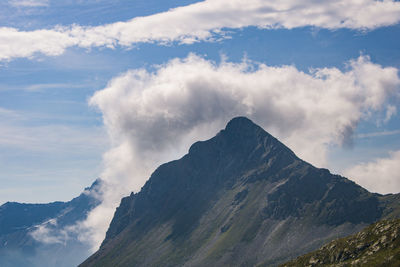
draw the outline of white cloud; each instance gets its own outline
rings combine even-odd
[[[41,224],[35,226],[31,232],[29,234],[37,241],[47,244],[66,244],[67,240],[70,238],[69,235],[65,229],[57,230],[56,231],[51,228],[58,226],[57,225],[57,218],[53,218]]]
[[[81,233],[88,228],[85,227],[86,220],[79,221],[75,224],[61,225],[58,224],[58,218],[61,217],[68,217],[68,214],[71,210],[67,208],[60,213],[57,217],[50,219],[40,224],[34,226],[29,233],[36,241],[46,244],[63,244],[65,247],[69,241],[76,241],[86,245],[90,244],[89,240],[92,240]],[[83,193],[84,194],[91,198],[98,199],[100,198],[99,185],[97,185],[93,190],[86,189]]]
[[[268,29],[273,28],[284,28],[289,29],[308,26],[331,29],[345,28],[361,30],[366,30],[396,24],[400,21],[400,3],[395,1],[353,0],[316,1],[312,0],[298,1],[293,0],[277,1],[250,0],[245,2],[237,0],[208,0],[182,7],[175,8],[165,12],[143,17],[137,17],[125,22],[119,22],[93,27],[74,25],[67,27],[57,27],[53,29],[45,29],[26,32],[12,28],[0,27],[0,60],[9,60],[19,57],[33,57],[36,52],[51,56],[60,55],[67,47],[76,46],[85,48],[96,47],[106,47],[113,48],[117,46],[130,47],[137,43],[157,43],[162,44],[174,42],[190,44],[199,41],[210,41],[225,37],[224,29],[239,29],[250,26]]]
[[[364,187],[373,192],[386,193],[400,193],[400,151],[395,151],[390,153],[388,157],[375,159],[374,161],[359,164],[345,171],[345,175],[359,184]]]
[[[62,54],[66,48],[76,45],[78,40],[74,38],[65,30],[58,28],[50,30],[20,31],[14,28],[4,27],[0,27],[0,60],[8,60],[19,57],[31,57],[36,53],[41,53],[50,56],[54,56]]]
[[[389,97],[399,93],[400,82],[397,69],[371,63],[368,57],[363,56],[349,62],[346,72],[335,68],[314,69],[311,73],[301,72],[293,66],[273,67],[252,62],[233,63],[225,62],[217,64],[195,55],[190,55],[184,59],[174,59],[164,65],[157,66],[153,73],[142,69],[131,70],[111,80],[106,88],[96,93],[89,102],[97,106],[103,114],[104,121],[111,139],[113,148],[104,155],[105,170],[101,176],[105,181],[103,192],[103,204],[90,213],[86,225],[91,230],[85,230],[93,239],[95,246],[99,245],[103,238],[114,211],[122,196],[139,190],[151,173],[160,163],[177,158],[185,153],[193,142],[211,137],[229,121],[232,117],[242,115],[248,116],[293,149],[301,157],[319,166],[325,166],[328,146],[332,144],[346,144],[351,140],[353,132],[360,120],[370,118],[371,113],[386,116],[385,104]]]
[[[384,120],[384,123],[387,123],[392,117],[393,116],[397,114],[397,110],[396,106],[392,105],[389,105],[386,112],[386,116]]]

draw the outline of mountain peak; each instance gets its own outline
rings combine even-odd
[[[226,128],[242,126],[258,126],[255,123],[248,118],[244,116],[239,116],[231,119],[227,124]]]
[[[247,132],[252,131],[250,132],[258,131],[260,130],[265,132],[262,128],[246,117],[242,116],[238,117],[236,117],[230,120],[227,124],[225,128],[225,131],[230,132]]]
[[[84,190],[85,191],[91,192],[98,189],[101,185],[103,182],[104,181],[100,178],[97,178],[89,187],[85,187]]]
[[[246,154],[246,152],[251,154],[250,151],[260,149],[267,153],[263,155],[271,155],[277,153],[281,154],[281,160],[285,161],[288,159],[292,159],[297,158],[293,152],[276,138],[270,134],[257,124],[251,120],[243,116],[232,118],[229,122],[228,122],[224,130],[220,131],[219,137],[223,136],[222,138],[228,141],[232,147],[240,148],[241,146],[240,153]]]
[[[190,147],[189,153],[180,159],[160,165],[138,193],[124,198],[116,211],[100,250],[80,266],[112,266],[120,264],[142,266],[237,266],[241,265],[254,266],[259,264],[272,265],[318,247],[323,241],[342,235],[347,235],[382,217],[383,207],[378,197],[342,177],[333,175],[325,170],[318,169],[300,159],[282,143],[246,117],[236,117],[227,124],[225,129],[209,140],[197,142]],[[312,245],[304,246],[305,241]]]
[[[232,119],[227,123],[226,127],[219,132],[216,136],[208,140],[195,142],[189,149],[189,155],[210,155],[211,151],[220,151],[217,153],[236,153],[236,156],[242,159],[254,156],[254,151],[256,150],[265,155],[271,155],[270,152],[279,152],[283,153],[285,157],[293,158],[294,154],[291,150],[284,145],[258,125],[246,117],[240,116]],[[257,163],[260,158],[257,158],[252,160]]]

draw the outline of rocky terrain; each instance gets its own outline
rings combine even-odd
[[[400,266],[400,219],[395,220],[382,220],[366,228],[360,232],[354,235],[332,241],[316,251],[309,253],[281,266],[282,267],[317,266],[329,266],[342,267],[349,266],[376,267],[380,266],[385,267],[396,267]]]

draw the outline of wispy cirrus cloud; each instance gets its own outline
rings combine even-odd
[[[70,198],[69,190],[78,191],[89,182],[97,177],[100,171],[100,166],[101,155],[109,146],[106,133],[102,126],[88,125],[86,116],[60,116],[59,114],[37,113],[25,111],[0,108],[0,170],[0,181],[2,185],[0,197],[0,204],[6,201],[33,202],[46,202],[54,200],[66,200]]]
[[[44,152],[55,151],[66,153],[87,153],[91,151],[100,152],[107,147],[106,135],[104,131],[101,127],[85,127],[80,125],[56,123],[41,122],[44,120],[46,121],[57,118],[60,122],[62,118],[53,116],[50,114],[36,114],[29,112],[0,108],[0,148],[11,148],[24,150],[25,152],[30,151]],[[79,122],[85,118],[78,117],[72,118],[75,122]]]
[[[11,6],[18,7],[44,7],[49,5],[49,0],[9,0],[8,2]]]
[[[44,91],[54,89],[52,90],[59,89],[69,89],[84,88],[90,86],[90,84],[86,83],[79,83],[81,84],[73,83],[37,83],[39,84],[19,85],[14,85],[0,84],[0,91],[20,90],[30,92],[42,92]]]
[[[393,130],[391,131],[384,131],[368,133],[357,134],[356,137],[359,138],[364,138],[379,137],[395,135],[400,135],[400,130]]]
[[[12,148],[19,149],[23,151],[33,151],[46,153],[51,152],[68,153],[77,154],[82,153],[87,154],[95,152],[99,153],[108,146],[104,133],[100,127],[96,128],[88,128],[65,125],[49,125],[35,126],[13,125],[0,123],[0,148]]]
[[[118,46],[129,47],[139,43],[152,43],[163,44],[175,42],[181,44],[190,44],[201,41],[213,41],[226,37],[225,29],[238,29],[253,26],[264,29],[283,28],[290,29],[307,26],[330,29],[345,28],[359,30],[369,30],[385,26],[396,24],[400,21],[400,1],[352,0],[317,1],[309,0],[299,2],[295,0],[275,1],[251,0],[245,2],[237,0],[208,0],[145,17],[137,17],[127,21],[113,23],[94,27],[77,25],[65,26],[60,26],[50,29],[43,29],[31,31],[21,31],[15,28],[6,27],[0,28],[0,60],[8,60],[21,57],[31,57],[38,53],[50,56],[60,55],[69,47],[75,46],[84,48],[99,47],[114,48]],[[21,1],[27,3],[44,4],[46,1]]]

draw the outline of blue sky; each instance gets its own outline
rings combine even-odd
[[[341,0],[328,5],[307,1],[301,4],[291,0],[265,6],[253,0],[254,7],[241,8],[236,1],[223,10],[224,1],[94,1],[11,0],[0,2],[0,94],[0,201],[41,202],[71,199],[98,177],[104,175],[110,184],[130,182],[128,188],[117,189],[116,199],[130,190],[138,190],[153,169],[160,163],[183,155],[192,141],[210,137],[225,124],[231,115],[247,115],[290,146],[296,153],[320,167],[329,167],[334,172],[354,176],[354,180],[371,190],[383,193],[400,189],[397,164],[400,159],[400,131],[398,70],[400,66],[400,8],[398,3],[387,1],[392,7],[375,6],[377,2],[365,0],[360,7],[355,0],[348,3],[348,12],[340,8]],[[310,85],[310,97],[320,102],[331,99],[334,104],[316,116],[318,108],[308,110],[308,104],[299,105],[298,110],[308,115],[304,122],[296,124],[293,116],[281,116],[285,111],[285,97],[279,99],[276,112],[265,109],[262,104],[228,105],[223,101],[236,101],[225,86],[234,84],[221,82],[221,86],[210,90],[206,85],[184,86],[207,76],[215,84],[220,82],[214,77],[229,77],[237,72],[246,80],[246,74],[258,72],[261,64],[268,70],[254,74],[261,87],[250,92],[245,87],[233,93],[266,98],[265,103],[276,105],[268,97],[289,92],[287,81],[293,79],[293,86],[303,90],[299,97],[308,94],[306,86]],[[159,90],[157,84],[166,88],[182,86],[189,90],[200,90],[201,97],[210,96],[211,101],[201,101],[192,117],[181,115],[190,113],[191,95],[183,99],[168,89]],[[266,87],[261,85],[277,78],[267,75],[277,75],[273,67],[289,78]],[[329,80],[315,76],[315,70],[328,69]],[[351,97],[336,100],[349,92],[341,84],[349,84],[354,87]],[[306,150],[315,143],[322,155]],[[317,89],[319,84],[334,87],[327,97],[326,88]],[[290,101],[296,101],[287,95],[288,114],[297,112],[290,109]],[[203,73],[199,77],[193,76],[190,81],[185,79],[193,72]],[[138,78],[137,73],[138,68],[147,74]],[[208,106],[217,97],[221,103]],[[150,103],[159,105],[153,113]],[[96,92],[100,92],[97,98],[88,103]],[[330,120],[329,127],[317,128]],[[136,164],[125,163],[124,159],[134,160]],[[166,120],[172,126],[161,127]],[[154,101],[164,94],[169,94],[159,101]],[[153,98],[149,101],[141,92]],[[125,175],[127,180],[118,180]]]

